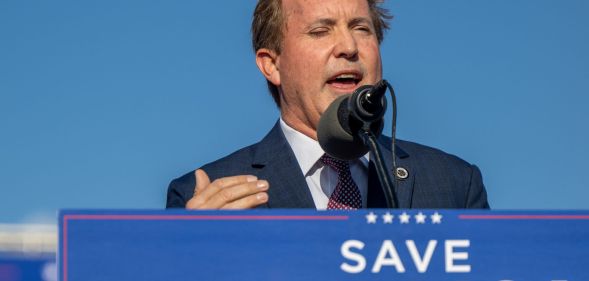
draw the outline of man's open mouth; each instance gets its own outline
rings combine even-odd
[[[336,75],[331,78],[326,83],[336,88],[338,88],[347,89],[356,87],[360,82],[362,80],[362,76],[360,74],[356,73],[343,73]]]

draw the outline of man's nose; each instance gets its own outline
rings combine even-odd
[[[336,45],[334,49],[334,53],[335,57],[340,58],[344,58],[349,60],[353,60],[357,59],[358,55],[358,47],[356,39],[352,33],[348,30],[339,33],[337,40]]]

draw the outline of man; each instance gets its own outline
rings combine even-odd
[[[382,79],[382,67],[379,47],[389,16],[379,5],[379,0],[259,0],[254,13],[252,33],[258,68],[266,78],[273,97],[280,109],[281,118],[263,140],[172,181],[168,191],[167,208],[177,207],[191,209],[238,209],[258,207],[281,208],[349,209],[386,207],[373,164],[367,155],[355,161],[345,162],[325,156],[317,141],[317,126],[321,115],[332,101],[340,95],[350,93],[362,85],[373,84]],[[478,168],[456,157],[431,148],[408,142],[398,141],[396,162],[403,170],[394,191],[402,208],[488,208],[486,193]],[[386,162],[390,163],[390,139],[382,137],[381,143]]]

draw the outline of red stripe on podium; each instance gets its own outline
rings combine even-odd
[[[459,219],[468,220],[589,220],[589,215],[458,215]]]

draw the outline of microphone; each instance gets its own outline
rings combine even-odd
[[[365,85],[358,88],[351,94],[344,95],[337,98],[326,110],[322,115],[320,119],[317,131],[317,135],[319,143],[323,150],[332,157],[342,160],[354,160],[364,155],[369,151],[369,147],[365,144],[359,133],[360,130],[370,131],[376,138],[382,133],[384,122],[383,117],[386,111],[387,105],[385,95],[388,84],[384,79],[373,85]]]
[[[361,121],[370,123],[382,119],[386,111],[386,100],[385,95],[387,88],[387,84],[386,80],[382,80],[374,85],[363,85],[353,92],[349,101],[349,105],[350,111],[355,117]]]

